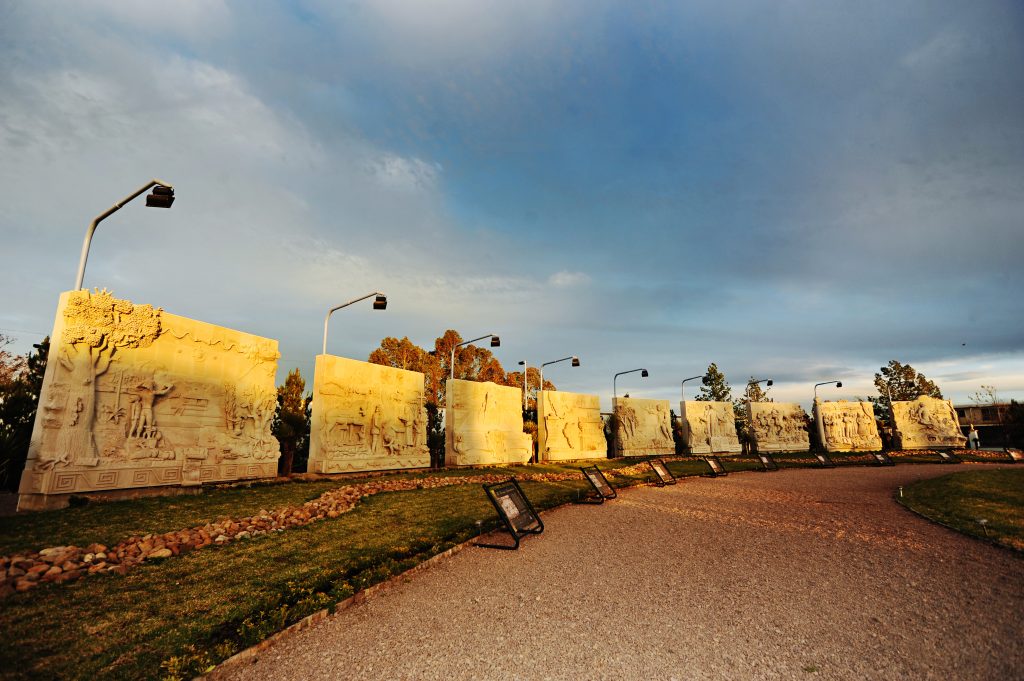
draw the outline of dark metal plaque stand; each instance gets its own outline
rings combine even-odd
[[[676,484],[676,479],[668,469],[662,458],[655,458],[648,461],[650,465],[657,477],[656,485],[659,487]]]
[[[488,498],[494,506],[506,530],[513,537],[514,545],[492,544],[477,542],[473,545],[480,547],[507,550],[517,550],[522,537],[529,534],[541,534],[544,529],[543,523],[535,509],[522,490],[515,477],[507,481],[483,486]]]
[[[951,452],[947,451],[937,451],[938,455],[940,459],[939,463],[948,464],[957,464],[962,463],[962,459],[957,456]]]
[[[879,466],[894,466],[895,464],[893,460],[884,452],[880,451],[871,453],[875,461],[874,465]]]
[[[1011,463],[1024,463],[1024,451],[1016,448],[1005,447],[1004,450],[1008,458]]]
[[[580,467],[580,469],[598,497],[590,497],[578,500],[577,503],[584,503],[601,504],[607,499],[613,499],[617,497],[617,493],[607,480],[604,475],[597,466]]]
[[[702,477],[723,477],[728,475],[728,473],[719,457],[717,456],[706,456],[702,458],[709,468],[705,473],[701,473]]]
[[[777,463],[771,455],[767,453],[758,453],[756,456],[762,465],[761,472],[769,472],[778,471],[779,467]]]
[[[836,466],[829,456],[826,452],[815,452],[814,455],[819,463],[819,467],[824,468],[835,468]]]

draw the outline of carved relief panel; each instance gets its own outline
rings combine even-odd
[[[539,460],[549,461],[602,458],[607,458],[607,443],[604,433],[604,426],[600,411],[599,396],[547,390],[541,392],[539,402]]]
[[[751,432],[759,452],[808,451],[810,447],[809,438],[806,426],[806,413],[798,403],[759,402],[751,402],[747,404]]]
[[[523,432],[522,395],[520,388],[502,386],[489,382],[479,382],[451,379],[447,381],[445,424],[446,450],[446,466],[525,463],[532,457],[532,436]]]
[[[313,391],[309,472],[328,473],[368,470],[381,470],[429,467],[430,459],[426,443],[427,419],[424,404],[424,374],[330,355],[319,355],[316,359]]]
[[[614,398],[613,403],[613,410],[617,418],[617,424],[615,445],[618,456],[670,455],[676,453],[672,434],[670,408],[667,400],[655,400],[632,398]]]
[[[19,508],[30,509],[66,504],[66,497],[49,500],[47,495],[165,485],[196,485],[203,482],[274,476],[280,448],[270,429],[276,406],[277,342],[166,313],[160,309],[115,298],[108,291],[66,291],[60,298],[40,401],[19,498]]]
[[[934,447],[963,447],[967,442],[961,431],[957,415],[951,402],[926,396],[922,396],[913,401],[896,401],[892,403],[898,446],[902,449],[922,449]]]
[[[728,402],[696,401],[687,401],[680,403],[683,426],[683,438],[689,454],[726,453],[738,453],[742,451],[735,426],[735,415],[732,403]]]
[[[815,400],[814,408],[816,425],[820,439],[827,451],[877,451],[883,449],[871,402],[851,402],[840,400],[835,402]]]

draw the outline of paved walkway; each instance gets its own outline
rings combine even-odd
[[[602,506],[569,506],[545,515],[545,534],[525,540],[518,553],[471,548],[376,599],[354,607],[265,651],[257,662],[234,671],[234,679],[594,679],[1023,679],[1024,665],[1021,624],[1024,619],[1024,559],[917,518],[891,500],[896,486],[967,467],[902,465],[894,468],[848,468],[737,475],[716,479],[688,479],[673,487],[629,490]]]

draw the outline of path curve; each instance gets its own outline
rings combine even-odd
[[[874,468],[807,469],[682,481],[674,487],[631,489],[602,506],[567,506],[545,515],[545,534],[525,540],[518,553],[471,548],[384,594],[273,645],[254,662],[230,671],[230,679],[591,679],[1024,679],[1024,647],[1019,645],[1019,627],[1024,609],[1024,560],[1015,554],[971,539],[918,517],[892,501],[892,490],[915,480],[954,472],[947,465]]]

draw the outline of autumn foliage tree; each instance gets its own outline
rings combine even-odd
[[[889,398],[895,401],[905,401],[914,400],[922,396],[927,396],[941,399],[943,395],[937,385],[908,364],[903,364],[896,360],[890,360],[887,366],[881,367],[880,372],[875,374],[874,383],[879,393],[879,397],[871,399],[877,416],[888,420],[891,409]]]

